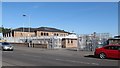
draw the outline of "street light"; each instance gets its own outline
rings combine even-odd
[[[30,22],[31,22],[31,16],[30,15],[25,15],[25,14],[23,14],[24,17],[28,16],[29,30],[28,31],[30,33]],[[24,27],[23,27],[23,32],[24,32]],[[30,36],[30,34],[29,35]],[[24,26],[24,25],[23,25]]]
[[[24,22],[23,24],[23,33],[24,31]],[[27,15],[22,15],[24,17]]]
[[[31,22],[31,16],[30,15],[25,15],[25,14],[23,14],[24,17],[28,16],[28,22],[29,22],[29,32],[30,32],[30,22]],[[24,32],[24,27],[23,27],[23,32]],[[25,26],[23,25],[23,26]]]
[[[11,32],[11,38],[13,36],[12,33],[12,28],[10,28]]]
[[[54,34],[52,34],[51,41],[52,43],[51,44],[53,50],[55,46],[55,43]]]
[[[77,33],[77,51],[79,51],[79,35]]]
[[[29,31],[28,36],[29,38],[30,34],[30,25],[31,19],[30,15],[28,15],[23,14],[23,17],[27,17],[28,16],[28,20],[29,26],[28,33]],[[23,28],[23,33],[24,31],[24,26]],[[29,42],[29,47],[30,45],[30,41]],[[30,38],[28,39],[30,40]]]

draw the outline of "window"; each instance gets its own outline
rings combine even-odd
[[[114,50],[118,50],[118,46],[107,46],[109,47],[105,47],[105,49]]]
[[[69,39],[68,42],[69,44]]]
[[[71,43],[73,43],[73,40],[71,40]]]
[[[46,36],[46,33],[44,33],[44,36]]]
[[[5,42],[3,43],[1,44],[3,45],[11,45],[9,43]]]
[[[106,49],[110,49],[110,46],[106,47],[104,48]]]
[[[43,36],[43,33],[41,33],[41,36]]]
[[[53,35],[56,36],[56,33]]]
[[[120,46],[118,46],[118,50],[120,50]]]
[[[47,37],[49,35],[47,32]]]
[[[118,46],[113,46],[113,50],[118,50]]]
[[[22,36],[23,36],[22,32],[21,35]]]

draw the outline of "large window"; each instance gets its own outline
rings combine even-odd
[[[43,36],[43,33],[41,33],[41,36]]]
[[[73,40],[71,40],[71,43],[73,43]]]
[[[58,37],[58,34],[57,35]]]
[[[56,33],[53,35],[56,36]]]
[[[46,33],[44,33],[44,36],[46,36]]]
[[[49,36],[48,32],[46,35]]]
[[[68,42],[69,44],[69,39]]]

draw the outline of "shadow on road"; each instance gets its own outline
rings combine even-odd
[[[67,49],[65,50],[73,51],[77,51],[77,49]]]
[[[98,58],[93,55],[87,55],[83,57],[85,57],[96,58]]]
[[[100,59],[100,58],[93,55],[87,55],[83,57],[87,57],[92,58],[96,58]],[[120,60],[120,59],[112,58],[107,58],[105,59],[114,60]]]

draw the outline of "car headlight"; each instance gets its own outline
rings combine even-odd
[[[7,46],[2,47],[5,49],[6,49],[10,48]]]

